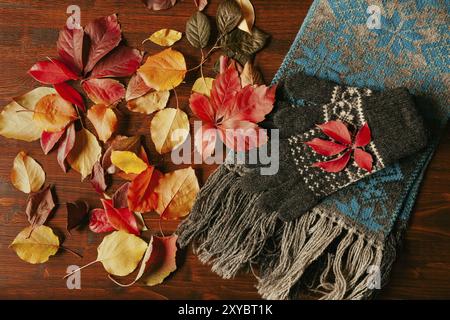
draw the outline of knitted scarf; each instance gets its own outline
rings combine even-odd
[[[307,74],[344,84],[380,90],[403,86],[416,96],[416,102],[431,129],[431,141],[425,150],[384,169],[332,195],[309,212],[290,222],[281,222],[276,214],[262,214],[254,204],[260,195],[241,190],[236,182],[247,172],[244,165],[224,164],[210,177],[199,194],[190,216],[180,226],[177,232],[179,245],[183,247],[192,242],[196,253],[201,261],[212,265],[212,270],[224,278],[231,278],[239,271],[252,271],[257,279],[257,288],[263,298],[272,299],[300,298],[304,293],[326,299],[359,299],[371,297],[377,292],[377,276],[381,285],[385,286],[403,232],[407,225],[423,175],[435,149],[449,114],[450,64],[448,60],[450,45],[448,0],[409,0],[387,1],[341,0],[315,0],[288,54],[272,83],[279,83],[290,73],[301,70]],[[294,97],[288,97],[292,104],[303,105]]]

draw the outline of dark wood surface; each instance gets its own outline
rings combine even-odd
[[[65,205],[60,205],[49,223],[65,240],[63,245],[80,253],[84,256],[80,260],[63,249],[46,264],[33,265],[22,262],[8,246],[19,231],[27,225],[24,209],[27,196],[12,187],[9,177],[13,159],[19,151],[24,150],[41,163],[47,175],[47,182],[55,185],[59,204],[80,199],[86,200],[93,207],[100,207],[99,199],[88,182],[80,182],[80,176],[72,170],[65,175],[57,165],[55,152],[43,156],[38,142],[28,143],[0,137],[0,298],[62,299],[156,299],[160,298],[177,299],[258,299],[253,276],[241,275],[232,280],[222,280],[199,262],[189,249],[180,255],[178,270],[161,285],[151,288],[136,285],[129,288],[121,288],[110,282],[100,263],[82,271],[81,290],[68,290],[62,277],[67,267],[72,264],[81,265],[96,259],[96,248],[103,236],[96,235],[86,229],[74,231],[70,237],[65,230]],[[149,43],[141,46],[141,41],[160,28],[171,28],[184,31],[186,19],[196,10],[192,0],[182,0],[173,8],[167,11],[153,12],[146,10],[140,1],[7,1],[1,0],[0,5],[0,103],[5,106],[11,97],[18,96],[39,85],[25,73],[34,62],[56,54],[55,43],[59,29],[64,25],[66,18],[66,7],[70,4],[80,5],[82,25],[94,18],[118,12],[124,37],[129,45],[154,53],[161,49]],[[403,248],[395,265],[389,287],[381,294],[381,298],[397,299],[420,298],[450,298],[450,162],[450,130],[446,130],[443,140],[428,170],[422,186]],[[267,82],[272,78],[287,52],[312,1],[284,0],[271,1],[263,0],[253,0],[257,16],[257,25],[273,36],[270,43],[256,58]],[[147,145],[151,149],[149,138],[149,117],[132,114],[122,106],[120,134],[142,134],[146,136]],[[199,63],[199,54],[183,40],[174,46],[185,54],[189,67]],[[182,108],[188,112],[187,103],[191,84],[197,75],[190,74],[187,79],[188,84],[181,85],[178,91]],[[167,158],[156,157],[152,151],[150,159],[164,170],[173,169]],[[214,168],[205,166],[196,166],[197,174],[202,183]],[[176,229],[177,222],[163,222],[163,228],[167,233]],[[157,216],[147,214],[146,219],[150,227],[157,228]],[[218,0],[212,0],[205,13],[215,15]],[[110,190],[114,190],[122,181],[116,180]],[[205,70],[211,74],[212,63],[208,63]]]

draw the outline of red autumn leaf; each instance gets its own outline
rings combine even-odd
[[[103,58],[107,54],[118,45],[121,40],[121,30],[117,19],[117,15],[114,14],[106,17],[99,18],[89,23],[85,28],[85,33],[89,36],[90,42],[90,47],[88,57],[88,61],[84,69],[85,74],[91,71],[99,60]]]
[[[314,151],[321,155],[326,156],[334,156],[347,149],[349,147],[334,142],[325,140],[318,138],[314,138],[313,140],[306,142],[307,145],[311,147]]]
[[[373,171],[372,170],[372,168],[373,160],[372,155],[363,150],[356,148],[354,151],[354,157],[355,161],[359,167],[369,172]]]
[[[90,218],[89,225],[90,230],[96,233],[100,233],[114,231],[114,227],[110,224],[106,214],[106,210],[99,208],[91,210],[90,214]]]
[[[125,94],[125,89],[123,85],[118,81],[113,79],[90,79],[83,82],[82,85],[83,89],[91,100],[96,104],[103,104],[108,106],[117,102],[124,98]]]
[[[248,150],[259,147],[267,142],[268,138],[267,133],[265,129],[261,129],[257,124],[247,121],[243,121],[225,120],[219,128],[218,133],[221,139],[225,144],[229,148],[239,152]]]
[[[56,84],[64,82],[68,80],[75,80],[79,78],[77,74],[60,61],[56,59],[51,59],[47,60],[38,62],[31,67],[28,72],[33,78],[40,82],[44,84]]]
[[[79,74],[81,74],[83,70],[83,43],[84,33],[83,29],[69,29],[66,27],[59,32],[59,36],[57,42],[57,48],[58,54],[62,62],[70,68]]]
[[[209,123],[215,123],[216,110],[212,106],[212,105],[207,97],[201,94],[194,92],[190,97],[189,104],[190,102],[190,107],[193,113],[199,118],[203,121]]]
[[[349,145],[353,142],[351,140],[351,135],[347,127],[344,123],[340,121],[336,121],[332,120],[318,126],[326,135],[338,142],[345,143],[343,144]]]
[[[112,203],[113,207],[118,208],[128,208],[127,196],[130,185],[130,182],[127,182],[121,185],[116,191],[112,197]]]
[[[62,98],[69,102],[70,102],[78,107],[84,112],[86,112],[86,107],[84,103],[83,98],[77,90],[76,90],[71,86],[65,82],[63,82],[58,84],[54,84],[55,89]]]
[[[146,85],[146,84],[142,78],[138,73],[135,73],[131,78],[129,81],[126,92],[126,96],[125,97],[126,101],[132,100],[142,96],[151,90],[152,88]]]
[[[99,161],[98,161],[94,164],[93,169],[90,178],[91,185],[92,185],[97,193],[102,194],[104,193],[107,187],[104,170]]]
[[[354,142],[355,147],[364,147],[370,143],[371,139],[371,132],[369,127],[367,123],[365,123],[358,131],[356,136],[355,139],[355,144]]]
[[[228,109],[233,107],[236,98],[236,94],[242,89],[241,86],[239,75],[233,63],[231,63],[225,71],[224,73],[219,74],[213,83],[213,86],[211,92],[211,104],[216,113],[215,118],[218,119],[223,117],[227,113]]]
[[[218,132],[214,127],[209,124],[205,124],[196,132],[194,138],[194,142],[195,150],[205,159],[212,155],[214,151],[216,144],[217,140]]]
[[[74,203],[69,203],[71,202],[66,203],[67,219],[67,224],[66,228],[69,232],[80,225],[88,214],[89,208],[88,204],[84,201],[77,201]]]
[[[142,213],[152,211],[156,208],[157,204],[157,195],[154,190],[161,176],[160,172],[152,166],[149,166],[147,169],[134,178],[129,187],[127,196],[127,200],[129,209],[133,211]]]
[[[90,76],[92,78],[115,77],[126,77],[132,75],[137,69],[140,65],[143,57],[143,55],[139,50],[126,46],[119,46],[97,63],[93,69]]]
[[[65,132],[65,129],[58,132],[49,132],[43,131],[41,135],[40,141],[41,147],[45,155],[46,155],[53,149],[56,144],[60,139]]]
[[[57,156],[57,160],[60,166],[65,173],[67,169],[65,164],[65,160],[68,155],[72,149],[75,143],[75,139],[76,135],[75,131],[75,127],[74,123],[71,123],[65,130],[65,134],[64,138],[59,145],[58,150]]]
[[[348,162],[349,162],[351,154],[351,151],[348,151],[341,156],[335,159],[329,161],[321,162],[317,162],[312,165],[315,167],[319,167],[328,172],[336,173],[341,171],[346,167]]]
[[[140,233],[135,216],[128,208],[114,208],[112,204],[112,200],[106,199],[101,199],[103,205],[107,215],[109,223],[117,230],[121,230],[132,234],[139,235]]]

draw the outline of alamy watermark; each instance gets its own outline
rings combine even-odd
[[[367,28],[371,30],[374,29],[381,29],[381,9],[379,6],[375,5],[371,5],[367,7],[366,13],[370,15],[367,19],[366,24]]]
[[[81,274],[80,267],[76,265],[71,265],[67,267],[66,272],[69,275],[66,280],[66,284],[67,288],[71,290],[76,289],[81,289]]]
[[[380,267],[376,265],[370,265],[367,270],[368,275],[366,286],[367,284],[367,288],[372,290],[375,289],[381,289],[381,274]]]
[[[81,10],[79,6],[77,5],[69,5],[66,10],[66,13],[71,15],[67,18],[66,23],[66,25],[69,30],[80,29],[81,29]]]

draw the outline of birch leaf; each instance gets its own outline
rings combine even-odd
[[[118,168],[123,171],[127,174],[139,174],[147,168],[147,164],[140,158],[134,153],[129,151],[112,151],[111,156],[111,162]]]
[[[186,37],[191,45],[196,48],[200,49],[205,48],[208,44],[210,38],[211,30],[211,26],[207,16],[199,11],[192,15],[189,19],[186,24]]]
[[[218,7],[216,16],[217,24],[219,30],[222,35],[228,33],[238,26],[242,18],[242,15],[239,4],[234,0],[225,0],[220,3]]]
[[[205,77],[199,77],[195,82],[191,91],[210,97],[211,92],[214,80],[213,78]]]
[[[49,257],[53,255],[58,251],[60,243],[58,237],[53,233],[52,229],[46,226],[40,226],[34,229],[30,226],[21,231],[16,237],[10,246],[17,254],[21,259],[32,264],[39,264],[48,261]]]
[[[194,203],[196,196],[199,191],[199,186],[197,178],[193,169],[191,167],[178,170],[166,174],[161,178],[155,190],[155,191],[158,196],[158,201],[156,211],[163,219],[177,219],[188,215]]]
[[[77,114],[71,103],[67,101],[57,94],[50,94],[41,98],[37,103],[34,112],[33,120],[44,130],[50,132],[58,132],[64,129],[69,123],[77,118]]]
[[[106,142],[117,129],[118,125],[117,117],[113,110],[102,104],[97,104],[90,108],[87,113],[87,118],[90,120],[94,127],[100,140]]]
[[[186,139],[189,133],[189,121],[186,113],[179,109],[170,108],[159,111],[154,117],[151,122],[150,131],[152,140],[158,153],[163,154],[171,151],[183,143]]]
[[[170,48],[156,54],[148,57],[146,61],[138,70],[139,75],[142,77],[147,86],[151,87],[158,91],[169,90],[178,86],[184,79],[186,72],[186,63],[183,54]]]
[[[147,40],[149,40],[158,45],[163,46],[169,47],[176,43],[177,42],[182,38],[182,33],[178,31],[171,29],[162,29],[158,31],[157,31],[150,36]]]
[[[165,108],[168,102],[170,95],[170,91],[153,91],[135,99],[128,102],[127,105],[128,109],[133,112],[137,112],[146,114],[150,114],[156,111],[161,110]]]
[[[94,164],[100,159],[101,155],[101,148],[95,136],[91,132],[84,128],[76,133],[75,144],[68,155],[67,159],[72,168],[76,171],[80,173],[83,180],[91,174]]]
[[[23,151],[22,151],[17,154],[14,160],[10,178],[11,178],[11,181],[15,188],[25,193],[36,192],[40,190],[45,181],[45,174],[42,168],[33,158],[29,156]]]

